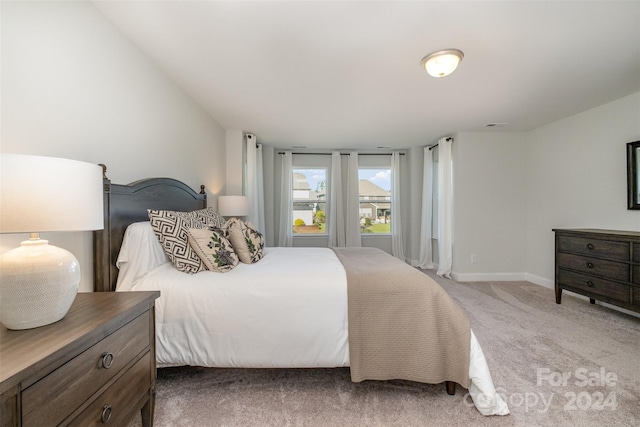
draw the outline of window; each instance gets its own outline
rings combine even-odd
[[[326,220],[327,184],[327,168],[293,168],[293,175],[292,186],[293,232],[295,234],[326,234]]]
[[[391,234],[391,168],[360,168],[358,172],[359,180],[359,205],[361,233]]]

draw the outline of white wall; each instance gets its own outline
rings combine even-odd
[[[626,143],[640,140],[640,92],[585,112],[536,129],[528,134],[526,147],[527,169],[527,220],[526,231],[527,251],[526,268],[532,281],[548,285],[553,284],[554,272],[554,237],[553,228],[598,228],[640,231],[640,211],[627,210],[626,157]]]
[[[226,133],[226,179],[225,183],[226,190],[225,195],[243,195],[243,179],[244,157],[243,152],[244,136],[244,132],[240,130],[228,130]]]
[[[454,244],[453,277],[459,280],[527,280],[547,286],[553,286],[554,270],[554,228],[600,228],[639,231],[640,227],[640,212],[627,210],[626,190],[626,143],[640,139],[640,92],[525,133],[505,132],[462,132],[456,135],[453,146],[454,166]],[[477,263],[471,263],[471,255],[476,255]]]
[[[626,190],[626,143],[640,139],[640,92],[525,133],[501,132],[460,132],[453,143],[454,169],[454,246],[453,277],[459,280],[526,280],[552,287],[554,276],[554,228],[598,228],[640,231],[640,212],[627,210]],[[471,263],[471,254],[477,255],[477,263]]]
[[[525,134],[513,132],[461,132],[455,136],[452,148],[453,162],[454,210],[453,261],[452,276],[457,280],[508,280],[521,279],[526,269],[525,227],[527,214],[526,207],[526,181]],[[473,254],[476,258],[476,263],[470,262]]]
[[[224,191],[225,175],[225,131],[127,39],[89,2],[1,2],[2,62],[1,66],[2,112],[1,152],[63,157],[108,165],[108,175],[114,183],[126,183],[153,176],[167,176],[179,179],[196,189],[204,183],[208,190],[210,204],[215,206],[215,195]],[[87,232],[43,234],[51,243],[69,250],[77,256],[83,269],[81,290],[92,290],[92,234]],[[28,236],[22,235],[3,235],[0,244],[1,253],[11,249]]]

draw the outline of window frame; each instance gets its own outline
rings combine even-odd
[[[328,237],[328,227],[329,219],[326,211],[328,203],[329,182],[330,172],[329,167],[322,165],[311,165],[304,161],[304,166],[294,161],[294,164],[292,168],[292,194],[290,207],[294,224],[291,224],[292,228],[292,234],[293,238],[307,237]],[[322,200],[324,216],[325,214],[324,230],[319,232],[299,232],[295,231],[296,211],[294,208],[297,200],[297,204],[305,203],[304,200],[309,200],[311,204],[311,199],[301,199],[295,197],[295,183],[294,174],[301,173],[297,171],[324,171],[325,193],[325,198]],[[316,201],[321,200],[316,198],[315,207],[316,213],[319,203]],[[305,226],[313,225],[313,218],[316,214],[312,213],[312,222],[311,224],[305,224]],[[310,184],[309,192],[315,191]],[[312,207],[312,212],[315,211]]]
[[[392,187],[391,189],[392,171],[390,161],[391,156],[389,156],[389,163],[386,165],[363,165],[361,161],[358,168],[358,182],[363,179],[369,179],[367,178],[362,178],[360,172],[364,170],[371,170],[388,172],[390,177],[389,190],[385,190],[381,187],[385,191],[389,192],[389,196],[376,196],[368,195],[364,196],[359,193],[358,196],[358,202],[359,212],[362,212],[362,203],[372,205],[372,209],[378,209],[374,205],[376,201],[390,205],[387,210],[390,216],[392,209]],[[360,235],[366,238],[373,237],[390,236],[392,235],[391,224],[391,219],[389,215],[388,225],[389,223],[389,232],[364,232],[365,227],[362,222],[364,218],[360,218],[361,222]],[[378,215],[376,210],[375,217],[377,221]]]

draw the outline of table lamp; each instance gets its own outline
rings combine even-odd
[[[20,246],[5,253],[0,258],[0,322],[9,329],[17,330],[34,328],[56,322],[64,317],[74,301],[80,282],[80,266],[76,258],[67,250],[50,245],[39,237],[39,232],[82,231],[102,229],[104,224],[102,168],[96,164],[59,158],[2,153],[0,165],[0,233],[30,233],[29,239],[22,242]]]
[[[219,214],[226,218],[227,217],[237,217],[244,216],[248,215],[248,196],[229,195],[224,196],[218,196],[218,210]]]

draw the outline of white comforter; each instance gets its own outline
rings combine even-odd
[[[346,273],[332,250],[325,248],[265,248],[265,256],[260,262],[251,265],[241,264],[228,273],[203,272],[193,275],[178,272],[170,263],[164,263],[131,284],[119,284],[118,290],[160,290],[162,295],[156,303],[157,362],[159,366],[187,365],[217,367],[349,367]],[[479,411],[485,415],[508,414],[508,408],[495,390],[485,358],[475,336],[471,333],[470,373],[471,385],[469,391]]]

